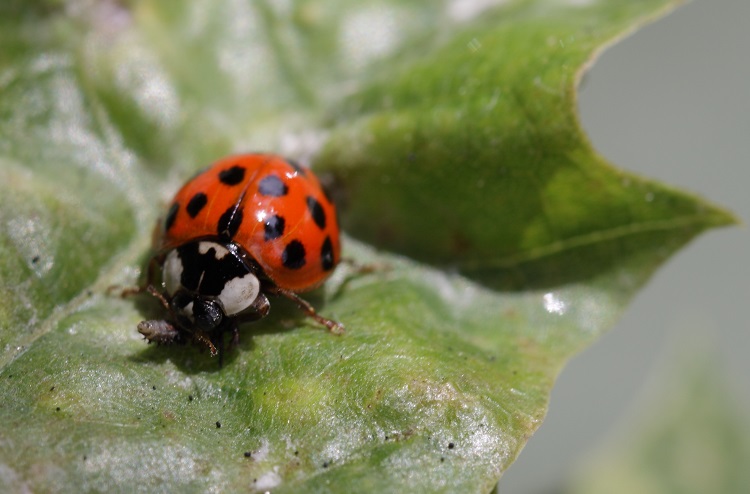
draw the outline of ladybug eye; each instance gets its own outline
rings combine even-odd
[[[216,301],[205,299],[198,297],[195,301],[193,307],[193,315],[195,326],[199,329],[207,332],[216,329],[221,323],[224,317],[223,309],[220,306]]]

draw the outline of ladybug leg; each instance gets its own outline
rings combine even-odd
[[[172,310],[169,302],[163,294],[156,289],[153,285],[150,284],[141,291],[145,291],[154,297],[159,300],[163,307],[171,314]]]
[[[195,339],[201,343],[208,347],[208,348],[212,357],[220,354],[211,338],[207,337],[205,333],[200,332],[193,333]]]
[[[107,295],[111,295],[116,294],[123,298],[132,296],[147,292],[154,295],[153,290],[154,281],[156,278],[156,274],[159,264],[161,258],[158,256],[153,256],[150,260],[148,265],[146,283],[142,285],[123,287],[120,285],[111,285],[106,290]],[[164,297],[156,297],[160,299]]]
[[[171,344],[181,339],[181,332],[177,327],[167,320],[143,320],[137,326],[138,332],[143,335],[149,344],[155,342],[158,344]],[[174,316],[169,301],[153,284],[155,268],[157,265],[157,258],[153,257],[149,264],[147,282],[146,286],[137,286],[124,288],[116,286],[110,286],[107,290],[108,294],[119,289],[119,296],[123,298],[143,293],[147,293],[157,299],[170,315]]]
[[[355,275],[362,275],[369,274],[381,271],[390,271],[392,266],[382,263],[373,263],[363,264],[350,257],[341,257],[341,263],[347,265]]]
[[[271,287],[267,290],[273,294],[282,296],[294,302],[306,315],[327,328],[329,332],[339,335],[345,333],[345,328],[342,323],[324,317],[318,314],[310,303],[300,297],[295,292],[277,287]]]
[[[138,324],[137,329],[149,343],[154,342],[158,344],[169,344],[179,340],[181,335],[180,330],[167,320],[144,320]],[[145,291],[157,299],[170,314],[174,317],[170,304],[166,297],[153,286],[150,284],[143,288],[137,288],[139,293]]]
[[[214,333],[211,339],[212,342],[218,350],[219,362],[219,366],[220,370],[223,366],[224,354],[225,349],[224,348],[224,331],[218,331]]]
[[[249,309],[247,314],[243,316],[242,321],[255,321],[261,319],[265,317],[269,314],[270,310],[270,303],[267,298],[263,293],[259,293],[257,297],[253,303],[248,309]],[[237,327],[235,323],[235,331]]]

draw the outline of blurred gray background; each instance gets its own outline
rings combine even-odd
[[[696,0],[642,29],[606,51],[586,77],[579,94],[583,123],[596,149],[617,166],[697,194],[734,212],[745,225],[750,219],[750,0]],[[621,440],[654,401],[653,388],[677,354],[704,350],[714,355],[717,370],[737,400],[737,406],[750,420],[750,231],[744,225],[705,233],[666,263],[636,297],[617,326],[567,366],[554,389],[547,419],[499,484],[500,494],[550,494],[564,491],[569,475],[599,451]]]

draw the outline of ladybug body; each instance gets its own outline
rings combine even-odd
[[[150,265],[147,291],[161,300],[171,316],[170,321],[143,321],[137,329],[149,340],[164,343],[174,341],[183,332],[190,333],[216,351],[213,343],[224,331],[231,330],[237,339],[237,323],[258,319],[268,314],[270,307],[267,295],[280,295],[295,301],[305,313],[334,332],[344,331],[341,324],[319,316],[297,293],[316,288],[330,275],[340,260],[340,240],[335,207],[313,173],[291,161],[269,154],[249,154],[225,157],[187,182],[174,197],[156,238],[156,253]],[[153,285],[154,267],[161,267],[161,291]]]

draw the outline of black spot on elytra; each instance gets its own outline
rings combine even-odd
[[[231,252],[218,260],[214,247],[201,254],[199,248],[200,242],[192,242],[178,247],[178,254],[185,269],[181,273],[180,284],[188,290],[207,296],[218,296],[224,288],[225,284],[232,279],[244,276],[250,271],[241,260]],[[173,303],[178,307],[184,307],[194,300],[192,296],[188,295],[184,297],[175,296]],[[184,293],[179,291],[178,295]],[[188,397],[192,401],[193,397]]]
[[[168,231],[173,225],[176,219],[176,216],[179,209],[179,203],[173,203],[170,208],[166,217],[164,227],[165,231]]]
[[[325,229],[326,223],[326,216],[324,211],[320,203],[312,196],[308,196],[306,200],[308,208],[313,219],[316,224],[321,230]]]
[[[292,240],[285,248],[282,254],[282,262],[284,266],[290,269],[299,269],[305,265],[305,249],[302,243],[297,240]]]
[[[232,239],[237,232],[243,220],[243,214],[241,209],[238,204],[236,204],[229,207],[220,217],[218,223],[218,234],[221,239],[227,241]]]
[[[245,168],[236,165],[228,169],[224,170],[219,173],[219,179],[223,184],[231,186],[236,185],[242,182],[244,178],[245,174]]]
[[[191,218],[195,218],[200,212],[207,203],[207,197],[205,193],[199,192],[194,195],[190,200],[187,205],[186,210]]]
[[[303,167],[295,160],[290,159],[286,159],[286,161],[295,171],[296,172],[303,176],[307,176],[307,169]]]
[[[260,193],[265,196],[276,197],[280,197],[286,195],[288,191],[287,185],[278,177],[274,175],[268,175],[260,181],[258,189]]]
[[[264,226],[264,240],[268,241],[276,239],[282,236],[284,231],[285,225],[285,221],[283,217],[275,215],[267,219]]]
[[[333,268],[334,264],[333,249],[332,243],[330,237],[326,237],[321,249],[321,253],[320,257],[323,270],[327,271]]]

